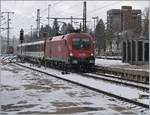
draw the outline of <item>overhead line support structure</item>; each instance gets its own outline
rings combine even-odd
[[[48,25],[50,28],[50,20],[49,22],[50,14],[50,8],[51,4],[49,4],[48,7],[48,19],[47,17],[48,21]]]
[[[86,32],[86,8],[87,10],[86,5],[86,1],[84,1],[83,8],[83,32]]]
[[[67,20],[71,20],[71,26],[73,22],[73,20],[83,20],[83,18],[73,18],[72,16],[69,18],[64,17],[62,18],[56,17],[52,17],[48,19],[55,19],[53,20],[57,19],[64,20],[62,19]]]
[[[9,50],[9,43],[10,35],[9,37],[10,33],[10,22],[11,18],[10,20],[10,14],[14,14],[14,12],[2,12],[3,15],[3,13],[7,14],[7,29],[6,27],[7,31],[7,54]]]

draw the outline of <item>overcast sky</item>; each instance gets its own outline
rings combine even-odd
[[[41,21],[43,24],[47,24],[47,20],[46,18],[48,14],[47,12],[48,12],[48,4],[51,4],[51,7],[50,7],[50,17],[70,17],[70,16],[73,16],[73,17],[81,17],[81,19],[83,14],[83,1],[2,1],[2,4],[1,5],[3,6],[1,7],[2,12],[5,12],[5,11],[13,11],[13,12],[16,12],[13,15],[10,15],[11,18],[11,27],[13,27],[13,29],[10,30],[10,36],[15,36],[18,37],[19,34],[19,32],[22,27],[24,29],[25,33],[27,33],[30,32],[31,25],[33,25],[33,28],[36,28],[36,12],[37,12],[37,9],[40,9],[40,13],[41,13]],[[110,10],[110,9],[120,9],[122,5],[129,5],[132,6],[133,9],[141,9],[143,11],[144,8],[149,6],[149,2],[148,1],[87,1],[87,21],[89,21],[89,22],[87,22],[87,25],[91,28],[93,28],[93,20],[92,20],[92,17],[97,16],[99,17],[99,19],[102,18],[105,23],[107,18],[106,16],[107,10]],[[3,14],[3,17],[5,17],[6,19],[2,20],[2,24],[6,22],[6,19],[6,14]],[[4,31],[2,32],[2,35],[6,36],[6,31]],[[5,23],[2,27],[6,27]],[[60,20],[65,22],[66,20]],[[52,24],[52,21],[51,21],[51,24]]]

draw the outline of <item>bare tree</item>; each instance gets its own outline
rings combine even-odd
[[[147,37],[148,37],[149,33],[149,18],[148,20],[149,14],[149,9],[150,8],[146,7],[143,12],[144,20],[144,24],[143,35]]]
[[[105,38],[105,27],[104,23],[102,19],[100,19],[100,20],[96,26],[95,31],[95,45],[98,50],[98,56],[101,52],[101,50],[104,50],[105,52],[106,45],[105,41],[106,43]]]

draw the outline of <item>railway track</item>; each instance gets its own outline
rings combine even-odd
[[[108,91],[103,90],[87,84],[85,83],[79,82],[78,80],[67,77],[61,77],[64,75],[59,74],[61,75],[58,75],[54,73],[48,72],[35,67],[32,67],[17,63],[14,64],[16,64],[23,67],[36,71],[49,75],[56,78],[64,80],[71,83],[76,84],[80,86],[84,87],[97,92],[102,93],[107,95],[118,99],[126,102],[132,103],[132,104],[146,108],[149,108],[149,105],[135,100],[122,96],[118,95],[114,93],[112,93]],[[85,75],[81,75],[83,76],[79,76],[81,77],[85,77]],[[59,71],[60,73],[60,70],[56,70]],[[90,77],[89,75],[88,77]]]
[[[100,72],[98,71],[100,66],[95,66],[96,70],[97,71],[91,74],[81,74],[88,77],[93,77],[94,78],[103,80],[113,82],[120,84],[127,85],[132,87],[139,88],[143,90],[149,90],[149,83],[141,82],[128,79],[123,78],[123,77],[111,74],[107,74],[107,71],[105,70],[101,70],[105,72]],[[11,58],[10,57],[9,61],[13,60]],[[60,69],[60,70],[62,69],[58,68],[56,69]]]
[[[115,77],[111,77],[111,75],[109,75],[105,76],[105,74],[93,73],[82,73],[81,75],[88,77],[97,79],[106,81],[119,84],[128,86],[141,89],[141,90],[145,90],[148,91],[149,89],[149,85],[135,82],[130,81],[121,79],[122,78]]]

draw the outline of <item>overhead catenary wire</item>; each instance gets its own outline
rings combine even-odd
[[[93,10],[88,12],[88,14],[98,11],[100,10],[98,9],[103,9],[112,5],[121,3],[121,1],[116,1],[118,2],[115,2],[105,5],[102,7],[94,9]]]
[[[114,4],[118,4],[118,3],[121,3],[121,1],[113,2],[114,3],[107,4],[103,6],[98,8],[96,8],[92,10],[87,12],[88,15],[92,13],[96,13],[97,11],[102,12],[98,10],[106,8]],[[76,15],[76,17],[80,16],[80,15]],[[82,14],[81,15],[82,15]]]

